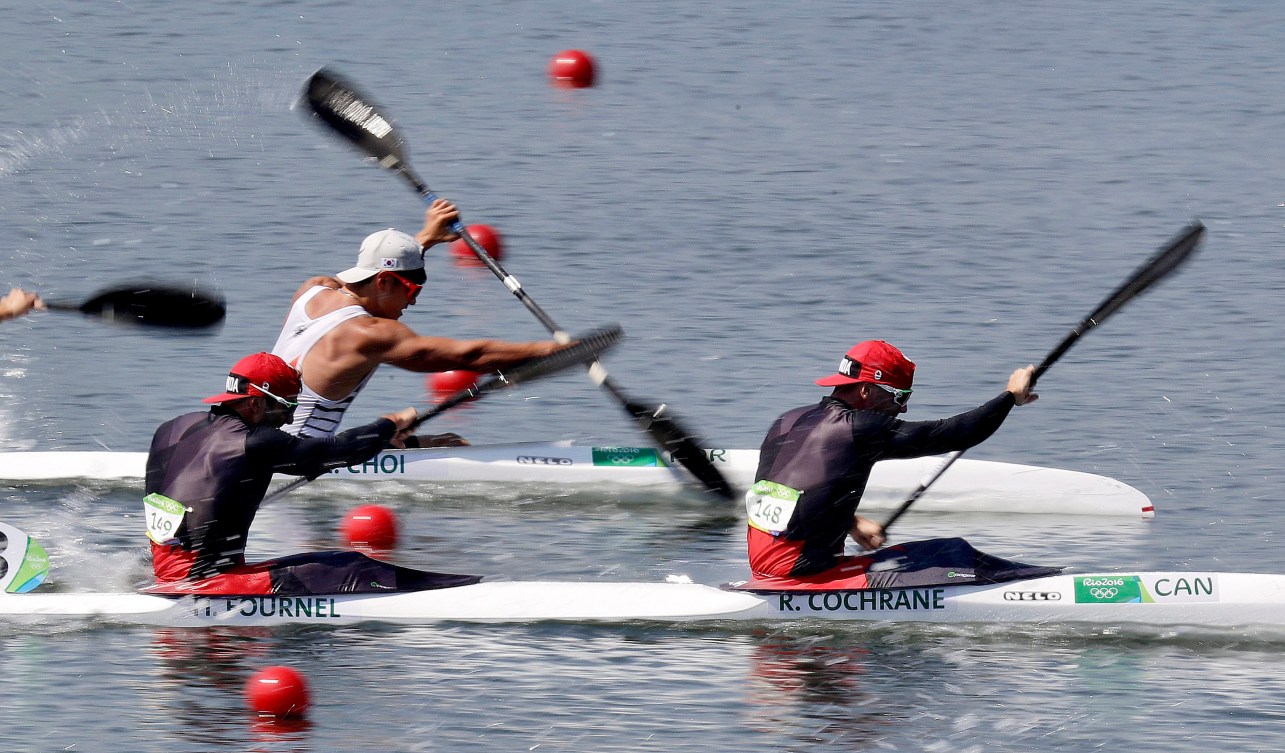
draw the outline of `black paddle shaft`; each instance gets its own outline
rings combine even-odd
[[[1200,246],[1205,232],[1204,226],[1198,220],[1188,229],[1176,237],[1139,268],[1118,288],[1109,295],[1092,313],[1075,326],[1060,343],[1050,351],[1033,373],[1031,386],[1084,335],[1104,322],[1125,304],[1168,276],[1186,262]],[[882,524],[885,532],[928,490],[965,451],[959,451],[949,455],[940,467],[912,493]]]
[[[567,368],[596,361],[599,355],[615,345],[624,334],[619,325],[610,325],[576,338],[575,343],[548,356],[527,361],[511,369],[496,372],[481,378],[472,385],[449,396],[432,408],[420,411],[415,420],[407,429],[411,429],[441,413],[458,405],[475,399],[487,393],[508,388],[561,371]]]
[[[409,165],[403,140],[393,123],[372,100],[351,83],[331,71],[322,69],[309,78],[305,94],[312,112],[331,129],[373,159],[382,167],[397,172],[429,205],[439,198]],[[727,500],[735,498],[731,487],[703,450],[694,441],[690,432],[665,413],[667,406],[662,404],[652,408],[633,401],[613,382],[601,364],[594,362],[588,367],[591,378],[613,396],[639,426],[710,491]],[[569,338],[564,329],[528,295],[517,278],[510,274],[470,235],[458,217],[450,228],[463,239],[473,253],[545,327],[557,341],[566,342]]]

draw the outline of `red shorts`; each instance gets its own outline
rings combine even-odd
[[[157,583],[143,590],[147,593],[170,595],[202,594],[207,595],[266,595],[274,593],[270,573],[270,563],[236,565],[217,575],[199,580],[188,580],[187,576],[195,559],[195,554],[175,546],[163,546],[152,542],[153,565]]]
[[[867,571],[871,558],[866,555],[837,557],[835,565],[821,572],[803,576],[790,575],[803,550],[804,542],[775,537],[753,527],[748,527],[747,541],[754,588],[823,586],[837,588],[867,588]]]
[[[153,564],[158,583],[146,589],[146,593],[172,595],[304,595],[350,593],[386,593],[392,591],[415,591],[469,585],[481,580],[480,576],[427,572],[393,565],[354,551],[320,551],[286,556],[255,564],[239,563],[215,575],[195,580],[187,578],[196,556],[176,546],[163,547],[153,543]]]

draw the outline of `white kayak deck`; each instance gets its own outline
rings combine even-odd
[[[347,480],[396,480],[443,483],[516,483],[521,484],[626,486],[654,489],[680,489],[689,481],[684,469],[674,466],[656,449],[633,447],[596,447],[560,442],[535,442],[385,452],[364,464],[335,470],[322,478]],[[916,505],[918,511],[1042,513],[1145,517],[1154,516],[1152,502],[1140,491],[1118,480],[1090,473],[1010,463],[965,458],[955,463]],[[143,478],[147,453],[135,452],[0,452],[0,479],[10,481],[125,480]],[[893,509],[942,463],[940,456],[879,462],[873,469],[862,504],[863,509]],[[759,451],[746,449],[706,450],[713,464],[742,492],[753,483]]]
[[[271,596],[174,598],[128,593],[39,593],[0,595],[0,623],[65,621],[72,619],[173,626],[388,623],[585,621],[594,622],[659,621],[665,622],[823,619],[828,620],[945,623],[1025,624],[1070,623],[1199,626],[1227,629],[1257,626],[1285,628],[1285,575],[1202,572],[1139,572],[1066,574],[987,585],[958,585],[887,589],[753,593],[690,583],[530,582],[491,582],[431,591],[389,594],[282,597]]]

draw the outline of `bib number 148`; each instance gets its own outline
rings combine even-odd
[[[801,494],[799,491],[771,481],[757,481],[746,494],[746,506],[748,521],[751,526],[762,531],[775,535],[784,531],[793,515]]]

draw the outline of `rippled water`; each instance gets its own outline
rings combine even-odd
[[[147,277],[202,281],[225,290],[231,313],[222,331],[205,336],[141,333],[54,313],[0,326],[0,449],[144,449],[155,426],[221,386],[221,373],[242,354],[271,346],[289,294],[305,276],[346,268],[362,235],[384,226],[412,227],[420,205],[395,178],[365,165],[289,109],[305,76],[327,63],[363,82],[399,120],[418,171],[472,221],[496,225],[507,239],[506,267],[569,330],[619,320],[630,337],[605,363],[629,394],[664,401],[718,446],[754,447],[775,415],[818,396],[811,384],[857,339],[887,337],[920,364],[910,418],[953,413],[993,395],[1013,367],[1038,360],[1147,255],[1196,217],[1210,227],[1207,247],[1189,269],[1088,336],[1043,379],[1041,403],[1020,410],[975,457],[1080,469],[1124,479],[1156,500],[1155,521],[910,514],[898,536],[962,535],[994,555],[1088,569],[1192,568],[1284,573],[1278,504],[1285,421],[1275,388],[1283,310],[1280,49],[1285,13],[1272,3],[974,3],[953,13],[938,4],[755,4],[726,9],[675,3],[395,4],[283,3],[253,7],[134,2],[9,7],[0,37],[0,242],[10,282],[75,301],[110,283]],[[47,632],[0,625],[0,723],[10,750],[704,750],[1281,750],[1280,638],[1269,635],[998,627],[548,625],[172,632],[73,623]],[[336,520],[353,502],[379,500],[397,509],[408,535],[397,555],[404,564],[514,578],[734,580],[744,575],[741,519],[687,497],[379,485],[313,488],[263,512],[251,542],[261,556],[331,545]],[[0,515],[46,542],[59,589],[128,588],[146,577],[133,487],[101,484],[5,487]],[[446,414],[436,425],[480,442],[546,439],[638,443],[634,428],[586,379],[568,374]],[[424,333],[537,339],[543,330],[487,272],[454,268],[441,253],[409,324]],[[311,723],[296,730],[255,726],[239,700],[245,676],[271,662],[304,668],[314,688]],[[543,76],[547,59],[568,46],[589,49],[602,67],[599,87],[581,92],[550,89]],[[360,419],[423,397],[421,377],[382,371],[353,409]]]

